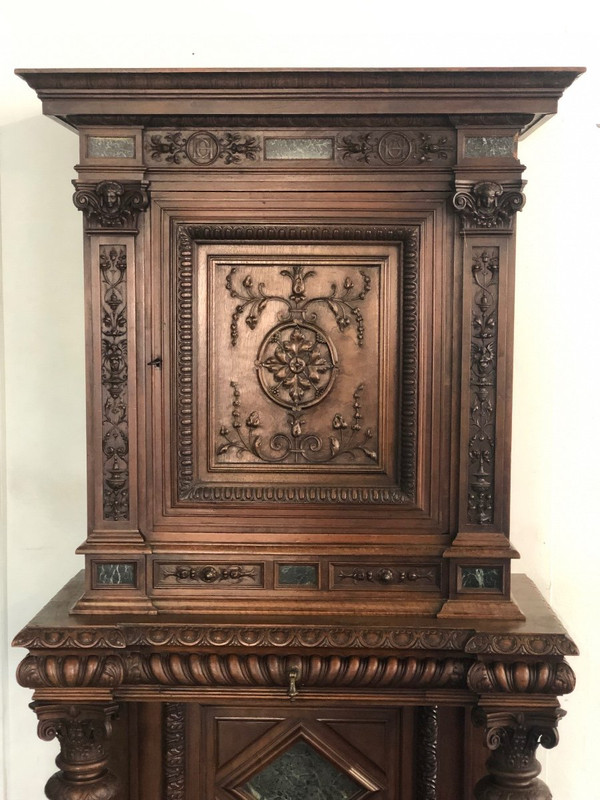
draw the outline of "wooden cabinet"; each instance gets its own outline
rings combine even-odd
[[[469,717],[486,727],[490,776],[478,784],[478,798],[548,797],[536,778],[536,744],[553,744],[559,714],[556,696],[573,688],[573,675],[563,658],[576,648],[530,587],[512,587],[508,516],[515,219],[524,204],[517,140],[551,114],[578,69],[542,70],[274,71],[20,71],[44,102],[44,112],[75,128],[81,141],[74,200],[84,217],[87,329],[89,528],[84,544],[85,570],[15,641],[30,649],[18,677],[34,690],[41,735],[61,740],[60,772],[46,787],[51,800],[110,800],[120,792],[136,798],[296,800],[319,791],[324,799],[467,797],[483,770],[483,744]],[[107,741],[116,702],[124,704],[112,752]]]

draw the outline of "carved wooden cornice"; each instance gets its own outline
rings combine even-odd
[[[95,184],[73,182],[76,189],[73,199],[75,206],[84,213],[86,231],[106,231],[125,230],[137,232],[139,213],[147,209],[149,201],[147,184],[139,182],[122,182],[108,180]]]
[[[223,650],[229,648],[256,649],[288,647],[331,650],[387,650],[396,651],[417,650],[460,651],[472,655],[556,657],[579,654],[576,645],[567,633],[540,634],[476,633],[468,629],[451,629],[433,626],[425,628],[371,626],[351,628],[343,625],[306,625],[283,624],[278,626],[210,625],[185,624],[141,625],[121,623],[117,626],[87,626],[75,629],[26,627],[14,638],[13,645],[34,650],[51,650],[64,649],[87,650],[95,648],[120,650],[136,646],[196,648],[207,647]]]

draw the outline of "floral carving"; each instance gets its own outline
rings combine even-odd
[[[283,325],[271,331],[261,349],[257,362],[257,368],[261,385],[269,397],[282,405],[295,409],[305,408],[321,400],[333,385],[336,369],[335,364],[336,360],[332,346],[318,329],[297,323],[292,325]],[[257,414],[254,424],[248,427],[259,427]]]
[[[164,787],[166,800],[184,800],[185,796],[185,703],[164,703]]]
[[[175,577],[178,582],[199,582],[209,584],[225,582],[232,583],[240,583],[243,579],[248,578],[254,583],[256,582],[256,568],[251,568],[247,569],[238,565],[219,566],[207,565],[199,565],[189,566],[176,566],[175,571],[169,571],[164,568],[161,571],[162,578]]]
[[[389,567],[371,568],[356,567],[350,572],[340,571],[337,576],[340,581],[345,580],[351,580],[355,583],[380,583],[386,585],[397,583],[415,583],[421,581],[425,581],[431,583],[435,581],[435,570],[428,568],[419,568],[393,569]]]
[[[341,153],[343,161],[352,157],[355,161],[368,164],[377,153],[377,141],[371,133],[353,136],[349,135],[341,137],[341,144],[338,142],[337,149]]]
[[[137,184],[125,184],[115,181],[102,181],[96,185],[88,186],[76,184],[77,190],[74,195],[73,200],[77,208],[83,212],[89,229],[95,230],[110,229],[132,229],[137,230],[137,221],[139,213],[147,208],[149,200],[145,185]]]
[[[101,336],[102,434],[103,469],[103,518],[115,521],[129,519],[129,433],[128,429],[127,298],[126,272],[127,268],[127,252],[125,246],[101,245],[99,253],[102,299]]]
[[[274,464],[289,461],[298,464],[305,462],[315,464],[329,463],[343,456],[353,460],[362,455],[374,461],[378,459],[377,452],[368,446],[374,435],[370,427],[359,436],[362,429],[361,394],[364,388],[362,384],[358,386],[353,395],[353,414],[351,424],[340,413],[336,413],[332,419],[328,447],[324,443],[322,437],[315,433],[302,433],[307,421],[298,406],[294,405],[288,415],[290,433],[278,432],[270,435],[268,443],[269,450],[265,450],[262,437],[258,430],[262,425],[257,411],[252,411],[245,420],[246,431],[243,430],[239,384],[232,381],[231,385],[233,393],[231,421],[231,428],[222,425],[218,434],[225,440],[217,448],[217,455],[222,456],[232,451],[242,454],[247,453],[265,462]]]
[[[419,800],[437,800],[438,754],[438,739],[439,735],[438,720],[438,710],[436,706],[425,706],[419,708],[417,712],[417,783]]]
[[[180,164],[183,159],[187,158],[186,149],[187,139],[183,137],[182,132],[174,132],[162,135],[156,134],[150,136],[150,143],[148,148],[153,160],[161,161],[163,156],[168,163]]]
[[[469,191],[460,190],[454,195],[453,203],[460,215],[465,228],[506,229],[511,228],[513,215],[524,207],[525,199],[521,191],[506,191],[501,184],[491,181],[483,181],[473,185]]]
[[[219,158],[223,159],[225,164],[229,164],[238,163],[244,159],[252,160],[256,160],[257,153],[261,152],[261,145],[256,137],[248,136],[243,137],[240,133],[226,133],[219,141]]]
[[[237,132],[225,132],[219,136],[207,131],[197,131],[186,136],[180,131],[152,134],[146,142],[146,149],[154,161],[165,162],[178,165],[188,161],[197,166],[208,166],[218,159],[222,160],[225,165],[237,164],[244,160],[257,160],[262,151],[262,146],[260,138],[256,136],[244,135]]]
[[[495,420],[496,388],[497,332],[498,276],[498,248],[473,248],[472,274],[474,287],[472,319],[470,384],[471,402],[469,432],[469,456],[468,521],[481,526],[493,523],[494,505],[493,489],[494,485]]]
[[[438,137],[437,141],[433,141],[433,137],[429,134],[419,133],[419,139],[413,142],[413,147],[416,151],[412,157],[422,164],[431,161],[435,158],[447,160],[448,156],[449,146],[448,141],[448,137],[442,136]]]
[[[352,317],[356,326],[357,344],[362,347],[364,340],[364,323],[361,311],[357,304],[364,300],[371,287],[371,278],[364,270],[358,269],[363,282],[360,290],[355,291],[355,284],[348,275],[345,279],[342,287],[332,284],[330,294],[306,299],[306,281],[317,274],[314,270],[308,270],[304,265],[293,265],[281,270],[280,274],[291,279],[291,289],[288,297],[267,294],[263,283],[259,283],[255,288],[251,275],[245,276],[237,288],[234,283],[237,270],[234,266],[227,275],[225,285],[231,297],[240,301],[232,314],[231,333],[231,343],[235,346],[239,337],[238,320],[245,314],[245,323],[251,330],[255,329],[262,313],[269,303],[274,302],[284,305],[285,309],[282,314],[281,321],[294,320],[306,320],[309,308],[313,304],[322,304],[331,312],[340,331],[344,332],[352,323]]]

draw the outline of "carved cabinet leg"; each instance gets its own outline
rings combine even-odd
[[[557,722],[566,713],[558,707],[521,712],[513,709],[499,710],[479,707],[474,710],[474,723],[486,726],[486,745],[492,752],[487,764],[489,774],[477,783],[475,790],[475,800],[549,800],[552,796],[548,786],[537,777],[542,767],[536,758],[537,747],[554,748],[558,742]]]
[[[106,745],[111,732],[111,721],[117,710],[117,704],[74,704],[43,702],[35,702],[30,705],[38,717],[38,734],[45,742],[57,737],[62,750],[56,760],[59,771],[52,776],[45,786],[46,796],[52,800],[113,800],[117,798],[120,788],[117,778],[108,768]]]

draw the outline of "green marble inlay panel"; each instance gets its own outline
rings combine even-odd
[[[265,159],[296,160],[298,159],[307,160],[315,159],[320,160],[329,160],[333,159],[333,140],[329,138],[270,138],[265,140]]]
[[[310,745],[304,741],[298,741],[257,774],[242,787],[245,793],[254,800],[349,800],[362,794],[364,789],[347,774],[336,767],[322,756]]]
[[[500,136],[482,137],[467,137],[465,141],[465,157],[478,158],[511,157],[514,152],[514,140],[512,136],[506,137]]]
[[[282,586],[309,586],[318,587],[318,569],[316,565],[312,564],[278,564],[278,583]]]
[[[135,139],[132,137],[117,137],[89,136],[87,142],[87,154],[89,158],[135,158]]]
[[[467,589],[474,589],[502,591],[502,587],[503,567],[492,567],[484,566],[480,567],[474,566],[472,567],[461,567],[461,587]]]
[[[96,563],[96,583],[100,586],[135,586],[135,563]]]

